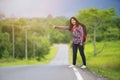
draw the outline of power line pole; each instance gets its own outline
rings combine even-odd
[[[25,29],[25,57],[27,61],[28,59],[28,48],[27,45],[28,47],[27,42],[28,44],[27,39],[27,29]]]
[[[13,59],[15,59],[15,44],[14,31],[14,27],[12,22],[12,38],[13,50]]]

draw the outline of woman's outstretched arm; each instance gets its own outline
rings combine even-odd
[[[69,26],[53,26],[53,28],[58,29],[69,30]]]

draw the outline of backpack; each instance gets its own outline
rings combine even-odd
[[[84,33],[83,36],[83,42],[85,42],[87,38],[86,27],[85,25],[83,28]]]
[[[85,42],[87,37],[85,33],[83,36],[83,42]]]

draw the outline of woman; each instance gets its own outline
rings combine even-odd
[[[84,43],[85,39],[83,38],[87,38],[83,35],[86,34],[86,30],[85,26],[78,21],[75,17],[71,17],[70,20],[70,26],[65,26],[67,27],[61,26],[54,26],[55,29],[59,29],[68,30],[72,33],[73,41],[72,47],[73,51],[73,61],[72,65],[68,66],[70,67],[74,67],[75,64],[76,66],[77,53],[77,49],[79,49],[80,54],[82,58],[83,66],[82,64],[81,68],[86,68],[86,58],[84,52]]]

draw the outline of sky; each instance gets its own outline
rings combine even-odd
[[[117,13],[120,15],[120,0],[0,0],[0,13],[2,13],[7,17],[47,17],[50,13],[53,16],[64,16],[69,17],[74,16],[79,13],[77,12],[80,10],[89,9],[87,8],[91,8],[95,7],[93,8],[103,9],[107,9],[113,7],[115,8]]]

